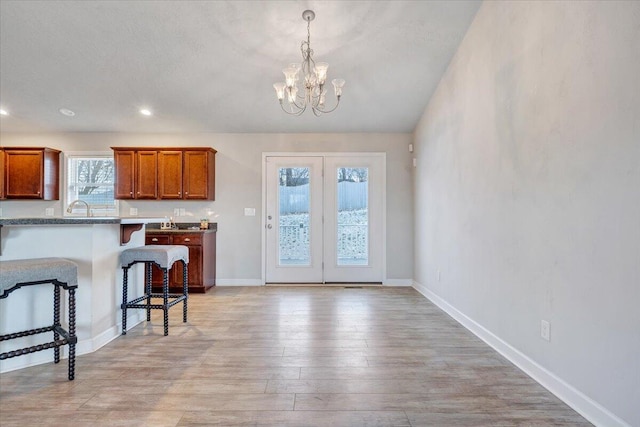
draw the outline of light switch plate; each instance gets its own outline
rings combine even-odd
[[[244,216],[255,216],[256,214],[256,209],[254,208],[244,208]]]
[[[129,209],[129,215],[132,216],[137,216],[138,214],[138,209],[133,207]]]
[[[549,341],[550,341],[550,324],[549,322],[545,320],[541,320],[541,336],[544,340]]]
[[[46,208],[45,211],[45,216],[54,216],[54,208]]]

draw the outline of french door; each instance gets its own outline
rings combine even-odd
[[[383,215],[384,207],[384,155],[363,153],[347,155],[265,156],[266,201],[265,206],[265,283],[332,283],[382,282],[384,271],[383,265],[384,231]]]

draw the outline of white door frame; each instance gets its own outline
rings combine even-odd
[[[386,271],[386,242],[386,214],[387,210],[386,203],[386,153],[382,152],[262,152],[262,190],[261,213],[261,281],[262,285],[266,285],[266,209],[267,190],[266,173],[267,173],[266,162],[266,157],[311,157],[315,156],[332,157],[360,157],[364,154],[382,158],[382,225],[382,283],[385,283],[387,278]]]

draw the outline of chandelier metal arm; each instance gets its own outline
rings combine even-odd
[[[333,108],[329,110],[321,109],[318,107],[312,107],[313,111],[316,116],[319,116],[326,113],[330,113],[337,109],[337,108],[339,104],[340,100],[338,97],[338,99],[335,106]]]
[[[281,107],[284,112],[290,115],[299,116],[305,111],[307,106],[305,105],[302,107],[295,106],[299,108],[299,110],[297,111],[289,111],[284,107],[284,103],[281,99],[280,102],[279,101]],[[294,105],[296,104],[290,104],[290,106]]]

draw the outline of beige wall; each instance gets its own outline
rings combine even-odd
[[[640,425],[640,135],[640,2],[504,1],[483,3],[414,133],[418,166],[415,175],[415,286],[431,295],[477,333],[532,372],[539,380],[599,425]],[[542,318],[551,323],[551,342],[541,339],[540,326]]]
[[[63,134],[0,134],[0,143],[4,146],[47,146],[67,152],[88,151],[110,151],[110,146],[210,146],[217,150],[216,161],[216,200],[212,202],[158,202],[142,201],[120,202],[121,215],[129,215],[129,207],[137,207],[139,215],[173,215],[173,208],[185,208],[187,216],[175,218],[178,222],[190,222],[208,216],[218,224],[217,276],[221,284],[257,284],[262,278],[261,264],[262,152],[385,152],[387,159],[387,277],[389,284],[411,284],[413,268],[413,232],[411,158],[407,148],[413,137],[409,134],[210,134],[203,133],[174,134],[67,133]],[[45,207],[53,207],[56,215],[62,215],[63,209],[62,202],[6,201],[0,203],[5,217],[26,216],[44,216]],[[244,207],[256,208],[257,216],[244,217]]]

